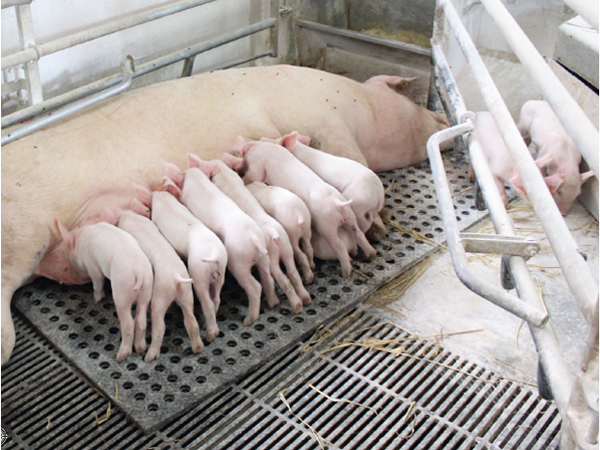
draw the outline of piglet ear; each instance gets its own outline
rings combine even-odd
[[[581,180],[582,183],[586,181],[588,179],[594,176],[594,172],[590,170],[590,171],[580,174]]]
[[[187,155],[190,168],[191,167],[200,167],[200,163],[204,161],[196,155],[192,154]]]
[[[242,167],[244,162],[243,158],[236,157],[229,153],[223,153],[222,157],[221,158],[224,163],[230,168],[236,171],[239,171]]]
[[[308,136],[298,133],[297,138],[297,142],[298,142],[304,145],[309,146],[311,141],[311,138]]]
[[[265,137],[263,137],[259,140],[262,142],[266,142],[276,144],[278,143],[278,139],[269,138]]]
[[[135,197],[141,204],[147,208],[149,208],[151,204],[152,199],[152,195],[150,191],[144,187],[133,182],[134,187],[134,191]]]
[[[536,166],[541,169],[547,165],[552,161],[554,157],[553,153],[549,153],[535,161]]]
[[[197,167],[210,179],[219,172],[219,167],[217,163],[212,161],[209,162],[200,160],[199,159]]]
[[[291,152],[293,151],[296,145],[298,136],[298,133],[299,132],[295,131],[283,137],[282,137],[279,143],[279,144],[287,149]]]
[[[514,188],[521,194],[525,196],[526,196],[526,192],[520,176],[518,173],[514,173],[516,174],[508,180],[508,183]]]
[[[161,191],[166,191],[168,192],[176,198],[177,198],[181,195],[181,191],[179,187],[173,182],[173,180],[168,177],[164,177],[161,182],[161,184],[158,190]]]
[[[60,222],[58,218],[55,218],[54,223],[61,238],[68,246],[73,251],[75,247],[75,236]]]
[[[131,206],[131,210],[136,213],[149,219],[150,217],[150,209],[136,198],[132,200]]]
[[[165,163],[165,173],[166,177],[170,178],[174,184],[181,189],[183,185],[184,175],[179,168],[175,165],[171,163]]]
[[[555,173],[555,174],[544,178],[544,180],[546,184],[550,190],[553,195],[559,188],[562,184],[564,180],[564,176],[559,173]]]
[[[250,144],[245,140],[243,136],[239,135],[236,139],[231,149],[233,152],[235,154],[243,157],[247,152]]]

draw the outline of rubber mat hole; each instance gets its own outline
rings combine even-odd
[[[178,363],[182,360],[181,359],[179,356],[174,356],[170,358],[171,363],[177,364]]]
[[[277,323],[278,319],[276,317],[272,316],[268,317],[267,321],[270,323]]]
[[[277,335],[276,333],[269,333],[267,336],[268,339],[272,340],[276,340],[278,336]]]
[[[353,281],[353,284],[359,286],[364,284],[364,281],[360,279],[357,279]]]
[[[92,317],[96,317],[99,313],[99,311],[95,310],[93,310],[89,312],[89,316]]]
[[[301,317],[297,316],[293,318],[294,322],[299,323],[303,323],[304,321],[305,320]]]
[[[325,302],[320,302],[319,305],[319,307],[324,308],[325,308],[329,305]]]
[[[100,354],[96,352],[93,352],[89,354],[89,358],[92,359],[98,359],[100,355]]]
[[[317,289],[319,293],[325,293],[327,290],[327,288],[325,287],[320,287]]]
[[[157,404],[151,404],[149,405],[148,406],[148,410],[153,412],[158,411],[159,407]]]
[[[98,335],[95,335],[93,339],[94,339],[94,341],[98,342],[102,342],[104,340],[104,336],[100,334],[96,334]]]
[[[211,369],[211,373],[215,374],[219,374],[222,373],[222,369],[219,367],[216,366]]]
[[[77,305],[81,308],[86,308],[89,304],[89,303],[85,301],[82,301]]]
[[[119,333],[119,329],[115,327],[111,327],[110,329],[109,327],[109,333],[113,334],[117,334]]]
[[[127,390],[129,390],[133,388],[133,383],[131,382],[126,382],[123,384],[123,388]]]
[[[162,386],[159,384],[154,384],[152,385],[151,386],[151,390],[157,392],[162,390]]]
[[[291,330],[291,326],[287,324],[285,324],[281,326],[281,330],[285,332],[289,331]]]
[[[169,375],[167,378],[168,381],[172,383],[173,383],[178,381],[178,377],[175,375]]]
[[[120,379],[122,375],[120,372],[114,372],[111,374],[111,378],[116,379]]]
[[[145,373],[143,373],[138,376],[139,380],[143,381],[147,381],[150,377],[149,374]]]
[[[86,342],[82,342],[78,344],[78,346],[81,350],[82,349],[88,348],[89,344]]]
[[[240,327],[235,323],[231,323],[232,324],[229,324],[228,328],[230,329],[228,330],[234,331],[238,329]]]
[[[106,369],[110,367],[110,363],[106,362],[101,362],[99,366],[100,368],[105,370]]]
[[[313,309],[309,309],[306,311],[309,316],[312,316],[316,315],[316,311]]]
[[[264,329],[264,325],[262,324],[256,324],[254,327],[255,330],[259,331],[263,331]]]
[[[258,341],[254,343],[254,346],[259,349],[263,348],[264,347],[264,343],[260,341]]]
[[[351,292],[351,288],[347,286],[343,286],[345,287],[342,287],[342,291],[347,293],[350,292]]]
[[[46,314],[50,312],[50,309],[47,307],[42,307],[40,310],[40,311],[42,314]]]
[[[337,294],[332,294],[330,297],[331,300],[336,301],[340,300],[341,297]],[[383,267],[382,268],[383,270]]]
[[[85,331],[83,332],[89,333],[93,331],[93,327],[89,325],[87,326],[85,326],[83,330]]]
[[[187,393],[191,391],[191,387],[187,385],[183,385],[178,389],[183,393]]]
[[[200,376],[196,378],[196,382],[200,384],[202,384],[206,383],[207,380],[206,377],[202,376]]]
[[[55,304],[55,306],[60,307],[64,306],[65,304],[65,302],[63,301],[57,301]]]
[[[166,370],[165,366],[161,365],[157,365],[155,368],[155,371],[160,372],[164,372]]]
[[[222,350],[218,348],[217,348],[212,351],[212,355],[219,356],[223,354],[223,350]]]
[[[75,312],[75,311],[71,309],[67,309],[65,312],[66,315],[70,316],[74,314]]]
[[[134,399],[138,401],[142,401],[145,400],[146,396],[144,393],[140,392],[139,392],[134,395]]]
[[[249,357],[251,354],[252,353],[248,350],[242,350],[240,353],[241,356],[245,357]]]
[[[51,299],[56,298],[56,294],[52,293],[48,293],[46,296],[46,298]]]
[[[174,401],[174,396],[170,394],[167,394],[166,396],[165,394],[164,401],[170,403]]]
[[[236,360],[232,358],[228,358],[226,361],[226,364],[231,366],[236,364]]]
[[[189,366],[184,366],[186,367],[183,367],[182,371],[185,373],[189,373],[193,372],[193,367]]]
[[[281,308],[280,312],[283,316],[287,316],[290,315],[290,310],[286,308]]]
[[[237,307],[234,307],[230,308],[230,314],[234,315],[238,315],[240,312],[238,308]]]
[[[51,322],[57,322],[59,319],[59,317],[57,316],[51,316],[49,320]]]
[[[127,365],[127,370],[132,371],[138,370],[136,369],[138,368],[137,364],[133,363],[131,363]]]
[[[115,348],[116,347],[112,344],[108,344],[103,348],[108,352],[112,352]]]
[[[237,346],[237,342],[233,341],[228,341],[227,344],[228,347],[233,348]]]
[[[102,325],[106,325],[108,323],[108,319],[106,318],[102,318],[98,320],[98,323]]]
[[[198,363],[203,364],[207,364],[208,362],[208,358],[204,357],[200,357],[198,360]]]

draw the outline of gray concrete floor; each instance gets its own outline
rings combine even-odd
[[[425,270],[401,295],[379,292],[370,297],[370,302],[387,310],[398,325],[410,332],[422,336],[478,330],[471,333],[450,335],[442,338],[441,343],[448,350],[485,366],[500,375],[536,385],[537,353],[527,325],[523,324],[521,320],[473,293],[460,282],[456,276],[447,249],[439,249],[419,265],[414,271]],[[578,309],[559,268],[555,257],[535,213],[527,202],[516,200],[508,206],[519,234],[537,239],[541,245],[541,251],[527,262],[545,303],[560,341],[560,348],[569,367],[574,368],[581,359],[582,346],[587,330],[587,325]],[[587,254],[587,263],[598,281],[598,221],[577,201],[566,218],[566,222],[581,251]],[[469,258],[472,269],[485,281],[500,286],[500,256],[470,254]],[[491,221],[487,218],[473,226],[470,231],[481,233],[495,233]]]

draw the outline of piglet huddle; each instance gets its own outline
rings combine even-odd
[[[308,146],[310,139],[295,132],[276,140],[266,139],[249,143],[239,136],[232,149],[236,155],[225,153],[222,160],[204,161],[194,155],[188,155],[190,168],[182,172],[173,164],[165,163],[165,175],[158,190],[153,192],[136,184],[130,210],[110,210],[69,231],[57,219],[54,224],[69,250],[69,261],[75,271],[92,281],[96,303],[103,298],[104,278],[110,279],[117,314],[121,327],[122,341],[117,356],[119,363],[131,354],[133,345],[138,353],[146,352],[145,361],[149,362],[158,357],[165,332],[164,314],[174,300],[182,310],[185,326],[194,354],[205,348],[193,310],[194,290],[200,302],[205,319],[206,339],[209,343],[220,334],[216,319],[227,268],[247,294],[249,306],[243,325],[250,325],[258,318],[262,291],[270,308],[280,303],[275,288],[275,281],[285,294],[293,311],[299,314],[312,298],[303,285],[313,282],[314,257],[340,260],[344,278],[352,274],[351,259],[360,247],[368,258],[377,254],[363,234],[373,225],[383,226],[377,214],[383,205],[384,193],[380,180],[371,170],[351,160],[326,154]],[[147,308],[151,311],[152,334],[150,348],[145,344]],[[252,267],[257,267],[260,281],[254,279]],[[135,302],[138,306],[132,319],[132,306]]]

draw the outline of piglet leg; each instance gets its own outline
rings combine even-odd
[[[194,283],[197,296],[200,302],[205,319],[206,333],[206,338],[207,342],[212,342],[218,335],[220,331],[216,319],[216,313],[217,309],[209,292],[210,286],[206,284]]]

